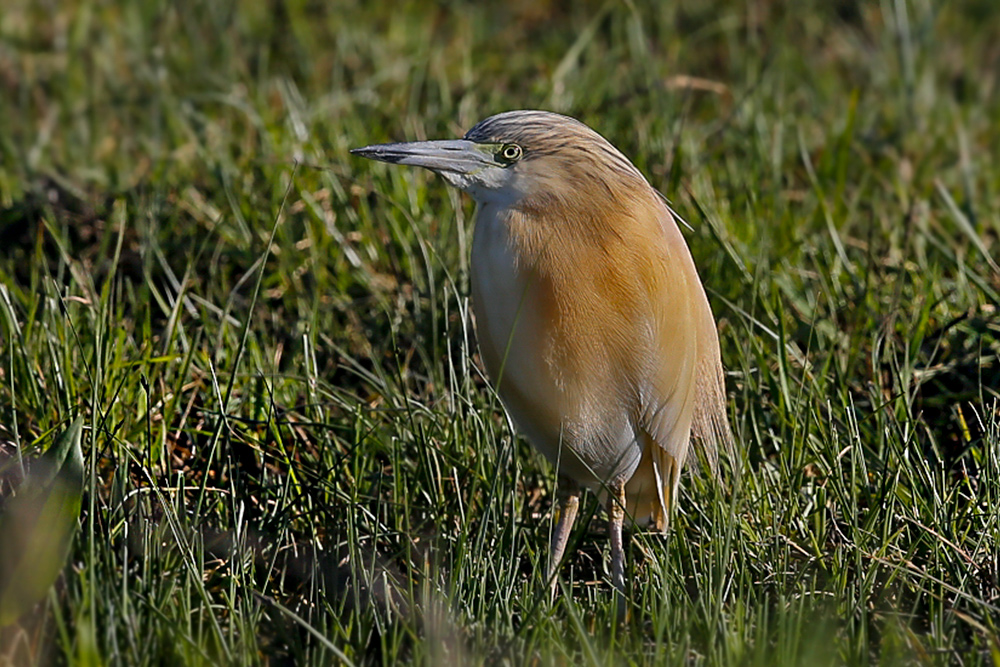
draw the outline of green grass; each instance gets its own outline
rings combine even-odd
[[[365,2],[6,0],[0,20],[0,453],[35,457],[78,415],[85,415],[86,495],[72,558],[47,599],[0,636],[0,659],[20,664],[441,664],[1000,665],[1000,274],[992,259],[1000,230],[1000,12],[993,1],[776,2],[584,3],[404,3],[392,9]],[[668,537],[635,534],[628,547],[631,624],[616,625],[596,500],[588,500],[561,596],[549,606],[543,574],[551,525],[552,470],[508,425],[479,368],[469,314],[468,266],[473,204],[429,174],[357,160],[347,149],[380,141],[454,136],[501,109],[539,107],[571,114],[593,126],[629,155],[694,227],[686,235],[718,316],[740,462],[727,465],[720,485],[697,473],[685,475],[682,508]]]

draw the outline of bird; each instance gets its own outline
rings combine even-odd
[[[699,448],[710,469],[716,472],[719,452],[733,452],[717,326],[704,288],[672,207],[625,155],[591,127],[571,117],[543,110],[514,110],[490,116],[472,127],[462,139],[379,144],[352,149],[351,153],[377,161],[427,168],[477,201],[470,268],[472,303],[479,348],[486,372],[516,428],[557,470],[556,526],[552,531],[547,578],[554,598],[558,574],[584,490],[595,491],[607,509],[611,557],[611,584],[623,594],[625,559],[622,537],[626,514],[638,526],[650,525],[665,533],[677,500],[681,471],[691,452]]]

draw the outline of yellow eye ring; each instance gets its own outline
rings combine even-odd
[[[522,157],[522,151],[521,147],[515,144],[507,144],[500,150],[500,157],[504,160],[510,162],[514,162]]]

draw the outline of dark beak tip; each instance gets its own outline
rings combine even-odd
[[[393,163],[398,162],[402,156],[396,155],[391,152],[386,150],[384,145],[372,145],[350,149],[350,153],[364,158],[379,161]]]

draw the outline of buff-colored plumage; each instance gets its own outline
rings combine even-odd
[[[469,131],[464,140],[375,146],[355,151],[370,158],[431,168],[479,201],[472,255],[473,306],[482,358],[508,412],[525,437],[558,467],[561,480],[561,516],[553,536],[552,574],[561,559],[578,506],[579,487],[590,488],[606,498],[611,526],[613,583],[623,587],[622,510],[636,520],[665,530],[693,437],[713,467],[718,451],[732,448],[715,322],[692,258],[670,209],[634,166],[604,138],[575,119],[543,111],[514,111],[490,117]]]

